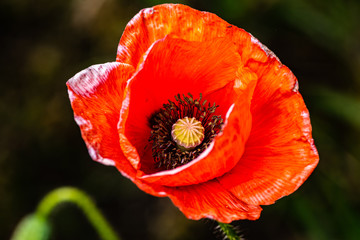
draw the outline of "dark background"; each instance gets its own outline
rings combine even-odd
[[[166,198],[156,198],[142,192],[113,168],[91,161],[73,116],[64,83],[79,71],[91,65],[115,60],[117,45],[126,24],[140,9],[162,2],[154,0],[75,0],[71,1],[57,0],[1,0],[0,5],[1,43],[0,138],[0,239],[8,239],[21,218],[34,211],[38,203],[46,193],[57,187],[67,185],[77,187],[89,193],[122,238],[126,240],[135,239],[173,240],[178,239],[216,239],[215,224],[212,220],[193,221],[188,219]],[[360,3],[356,0],[341,1],[337,0],[255,0],[192,1],[180,1],[197,9],[213,12],[225,20],[250,32],[273,51],[292,70],[299,80],[300,90],[309,109],[313,126],[313,136],[320,155],[320,163],[311,176],[297,192],[280,200],[275,205],[265,206],[261,218],[256,221],[238,221],[234,223],[247,239],[358,239],[360,235],[360,44]],[[51,217],[53,229],[51,239],[98,239],[96,233],[79,210],[71,206],[58,208]]]

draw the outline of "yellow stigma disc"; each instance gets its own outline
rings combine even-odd
[[[204,138],[204,128],[201,123],[201,122],[197,120],[194,118],[184,117],[186,118],[179,119],[172,127],[172,129],[171,134],[174,141],[176,142],[180,149],[185,150],[190,150],[201,144]]]

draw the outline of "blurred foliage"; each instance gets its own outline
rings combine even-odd
[[[39,200],[49,191],[59,186],[68,185],[76,186],[91,194],[123,239],[190,239],[215,239],[217,234],[213,234],[215,223],[209,220],[195,221],[188,220],[171,203],[167,198],[156,198],[143,193],[114,169],[91,161],[73,118],[64,83],[77,72],[93,64],[114,61],[118,42],[126,23],[142,8],[163,2],[155,0],[83,0],[61,1],[2,0],[0,4],[1,36],[0,41],[2,48],[1,60],[0,127],[0,239],[8,239],[18,222],[26,215],[33,211]],[[213,12],[229,22],[249,31],[272,50],[296,75],[300,83],[300,90],[310,111],[313,128],[313,135],[320,154],[320,162],[314,173],[297,192],[270,206],[266,206],[259,221],[237,221],[236,225],[248,239],[358,239],[360,235],[360,91],[360,2],[356,0],[232,0],[214,1],[186,0],[181,2],[197,9]],[[71,209],[62,209],[55,220],[51,239],[97,239],[97,235],[81,214]]]

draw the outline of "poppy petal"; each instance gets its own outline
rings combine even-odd
[[[134,72],[133,67],[127,64],[114,62],[91,66],[77,74],[67,82],[68,89],[75,120],[79,126],[90,155],[94,160],[107,165],[115,165],[123,175],[129,178],[145,191],[157,196],[163,196],[164,194],[160,187],[153,185],[150,186],[135,178],[136,172],[122,153],[119,143],[119,138],[117,134],[117,127],[124,89],[127,81]]]
[[[115,156],[121,155],[121,151],[117,140],[118,136],[111,134],[116,127],[119,117],[119,113],[122,100],[122,92],[125,87],[126,81],[134,71],[133,67],[129,65],[114,62],[91,66],[77,74],[67,82],[71,102],[74,112],[74,116],[76,121],[80,127],[84,139],[86,143],[91,157],[96,161],[109,165],[114,165],[117,160]]]
[[[231,25],[214,14],[211,13],[198,11],[187,6],[179,4],[164,4],[141,10],[129,23],[128,23],[120,40],[117,52],[117,61],[130,64],[136,68],[138,65],[142,56],[152,44],[158,40],[163,38],[167,35],[171,34],[179,38],[189,41],[207,41],[219,37],[224,37],[227,31],[233,31],[228,27],[233,25]]]
[[[139,170],[139,177],[147,182],[170,186],[188,185],[206,181],[221,175],[233,167],[240,158],[244,149],[244,144],[248,137],[251,126],[250,101],[255,83],[250,86],[249,81],[244,81],[242,95],[238,97],[234,89],[235,81],[240,81],[237,76],[239,57],[233,44],[220,37],[210,42],[190,42],[179,39],[174,39],[169,36],[156,42],[147,54],[143,64],[132,80],[129,81],[129,88],[128,95],[124,100],[119,127],[120,140],[123,151],[135,168]],[[195,97],[204,92],[205,99],[218,100],[223,104],[217,114],[221,114],[226,121],[224,131],[215,138],[214,144],[195,160],[190,163],[176,169],[154,173],[158,169],[154,169],[154,161],[150,153],[151,149],[148,141],[150,134],[149,120],[154,112],[157,112],[168,99],[172,99],[175,94],[191,92]],[[234,152],[232,146],[236,146],[238,150]],[[131,92],[138,93],[132,97]],[[229,98],[223,98],[224,94]]]
[[[249,33],[242,29],[228,23],[216,15],[212,13],[196,10],[184,5],[178,4],[163,4],[141,10],[127,25],[121,38],[118,46],[117,55],[117,61],[127,63],[138,69],[146,53],[153,43],[169,35],[189,41],[210,41],[217,38],[225,38],[232,41],[241,57],[241,64],[245,64],[248,60],[253,59],[259,62],[266,62],[269,56],[276,57],[270,50]]]
[[[248,204],[271,204],[278,199],[293,192],[306,180],[318,163],[318,155],[311,136],[311,126],[308,112],[301,96],[297,91],[297,83],[296,79],[289,69],[280,63],[273,57],[267,64],[253,62],[249,67],[258,72],[259,78],[252,102],[253,126],[243,156],[235,168],[218,180],[223,186]]]
[[[262,210],[260,206],[248,204],[244,202],[227,190],[215,179],[202,184],[173,188],[169,188],[167,194],[176,206],[189,218],[195,220],[203,218],[210,218],[225,223],[229,223],[235,220],[246,219],[254,220],[258,219]]]

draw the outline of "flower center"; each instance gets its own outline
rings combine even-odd
[[[173,139],[177,144],[180,149],[185,150],[185,151],[194,149],[197,146],[201,143],[204,138],[204,128],[201,124],[201,122],[197,120],[193,117],[194,118],[184,117],[186,118],[179,119],[172,127],[172,129],[171,134]]]
[[[202,93],[199,99],[195,99],[189,92],[189,97],[185,96],[176,95],[174,102],[169,100],[160,110],[153,114],[149,121],[152,130],[149,140],[152,144],[152,155],[154,159],[156,167],[162,169],[172,169],[185,164],[193,160],[201,154],[210,144],[214,138],[221,130],[223,122],[221,116],[214,115],[215,111],[218,106],[215,103],[212,105],[205,100],[202,100]]]

